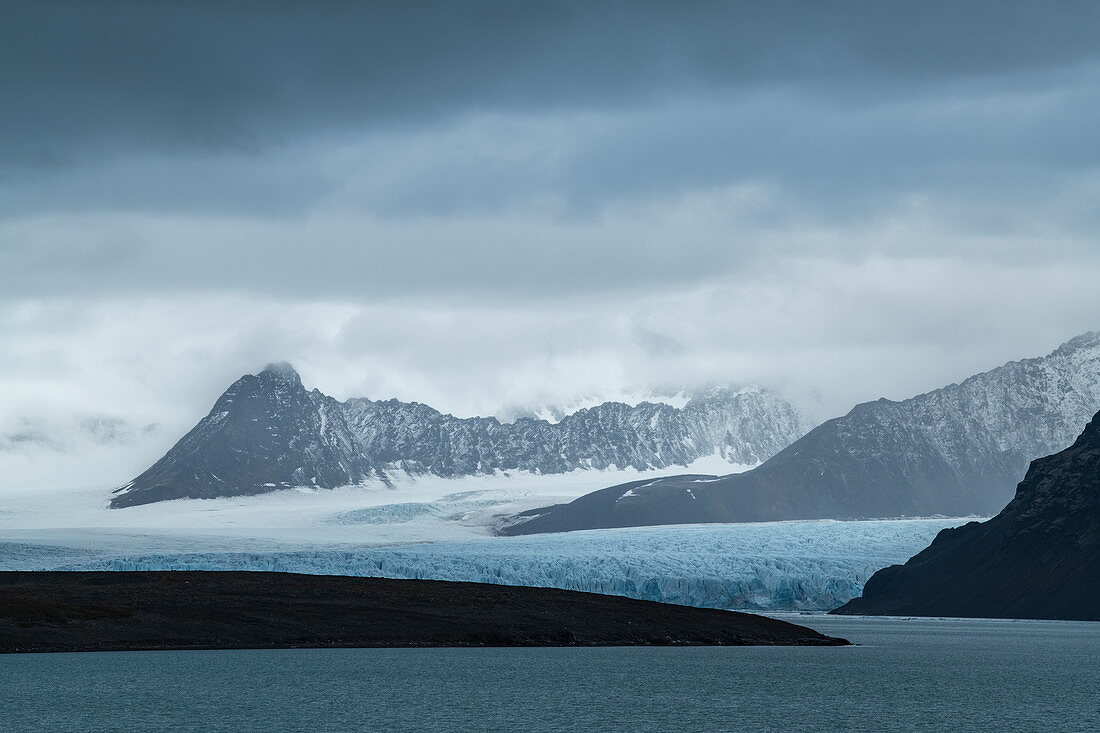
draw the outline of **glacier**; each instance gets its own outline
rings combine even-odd
[[[816,521],[733,524],[682,525],[582,531],[568,533],[385,545],[316,545],[286,549],[231,550],[232,543],[201,537],[190,543],[176,537],[170,551],[135,551],[140,545],[87,549],[9,542],[0,544],[0,569],[126,570],[242,570],[461,581],[551,587],[609,594],[693,606],[768,611],[826,611],[859,595],[866,580],[878,569],[903,562],[928,545],[939,531],[971,520],[955,518],[864,521]],[[384,512],[391,521],[411,506],[390,505]],[[341,521],[374,521],[382,517],[344,516]]]

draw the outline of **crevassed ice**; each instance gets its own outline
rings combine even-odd
[[[464,581],[549,587],[603,593],[693,606],[766,610],[829,610],[860,594],[864,583],[877,569],[902,562],[928,545],[940,530],[966,523],[967,518],[842,522],[831,521],[653,527],[606,530],[396,546],[268,552],[228,552],[134,555],[66,565],[63,569],[158,570],[245,570]]]

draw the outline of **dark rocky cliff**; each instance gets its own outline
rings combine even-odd
[[[867,582],[863,595],[834,611],[843,614],[1100,620],[1100,414],[1095,416],[1071,448],[1032,463],[1013,500],[993,520],[942,531],[930,546],[903,565],[882,569]]]

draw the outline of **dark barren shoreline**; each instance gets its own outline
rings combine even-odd
[[[612,596],[553,589],[422,580],[400,580],[255,572],[4,572],[0,573],[0,653],[39,652],[250,648],[692,645],[845,645],[849,643],[788,622],[743,613],[672,605]]]

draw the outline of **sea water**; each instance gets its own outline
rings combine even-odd
[[[472,731],[809,731],[1094,731],[1100,728],[1100,623],[854,618],[791,615],[789,619],[858,643],[849,648],[531,648],[188,651],[14,655],[0,656],[0,729],[7,731]]]

